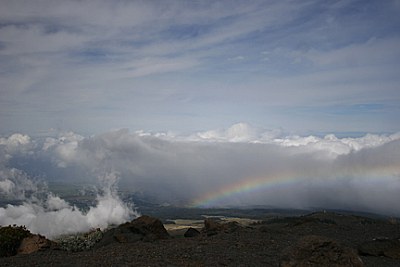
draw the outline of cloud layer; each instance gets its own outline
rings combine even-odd
[[[186,206],[221,207],[244,206],[266,206],[288,208],[330,208],[367,211],[399,216],[400,211],[398,207],[400,183],[400,134],[384,135],[369,134],[358,138],[338,138],[331,134],[322,137],[312,136],[284,136],[280,131],[266,131],[241,123],[228,128],[181,136],[165,133],[130,132],[126,130],[113,131],[90,137],[84,137],[71,133],[30,141],[32,149],[14,161],[10,161],[27,173],[36,171],[31,166],[40,161],[51,167],[43,168],[42,173],[48,180],[99,182],[115,184],[113,179],[98,179],[99,174],[110,172],[118,174],[120,186],[126,190],[143,196],[155,202]],[[3,192],[11,190],[4,170],[0,184]],[[25,166],[17,163],[20,160],[26,162]],[[71,172],[66,170],[75,170],[72,178]],[[3,140],[13,140],[12,136]]]

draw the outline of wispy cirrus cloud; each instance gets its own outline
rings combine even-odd
[[[2,71],[0,75],[1,117],[7,129],[30,131],[59,127],[89,132],[100,132],[111,128],[195,130],[230,124],[239,120],[265,126],[282,127],[295,131],[332,131],[324,125],[332,125],[338,131],[353,131],[354,121],[360,121],[359,131],[395,131],[399,109],[394,108],[399,99],[398,89],[398,26],[398,5],[391,1],[379,3],[354,1],[325,3],[314,1],[297,2],[289,1],[209,1],[198,3],[175,1],[100,1],[66,1],[56,4],[51,1],[34,1],[27,3],[16,1],[4,1],[0,15],[0,55]],[[347,117],[325,116],[322,111],[363,104],[383,105],[382,111],[371,119],[356,110]],[[293,119],[302,108],[306,127],[302,127]],[[374,127],[369,121],[380,122],[389,117],[387,123]],[[99,106],[103,107],[103,124],[97,112]],[[86,130],[82,119],[94,121]],[[314,110],[303,108],[317,106]]]

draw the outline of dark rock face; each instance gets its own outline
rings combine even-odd
[[[167,239],[170,237],[168,233],[159,219],[148,216],[142,216],[132,221],[125,223],[119,226],[104,233],[103,239],[95,247],[100,247],[114,242],[123,243],[131,243],[139,241],[153,241],[161,239]]]
[[[398,239],[376,239],[371,241],[367,241],[361,244],[358,248],[358,250],[361,255],[374,256],[378,257],[383,256],[394,259],[400,259],[400,240]]]
[[[200,233],[197,229],[191,227],[184,233],[184,237],[195,237],[201,234]]]
[[[53,242],[40,235],[31,235],[31,236],[24,238],[21,243],[17,251],[17,254],[28,254],[47,249],[51,248],[55,244]]]
[[[162,223],[159,219],[145,215],[138,218],[129,223],[124,224],[119,227],[125,227],[131,230],[132,232],[141,234],[149,240],[166,239],[170,237],[167,231],[164,227]]]
[[[288,249],[282,258],[280,266],[283,267],[291,267],[298,266],[296,267],[309,266],[346,266],[359,267],[364,266],[363,263],[357,254],[353,249],[339,245],[336,241],[322,236],[306,236],[300,240],[297,245]]]

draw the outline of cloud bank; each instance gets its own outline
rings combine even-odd
[[[63,234],[68,234],[80,232],[85,232],[95,228],[99,228],[104,229],[111,225],[120,224],[139,215],[138,214],[132,203],[123,203],[117,194],[117,184],[118,178],[116,173],[110,172],[98,177],[101,192],[97,196],[95,206],[90,206],[87,211],[83,211],[50,192],[47,187],[46,181],[30,175],[24,171],[9,166],[12,159],[21,155],[24,159],[28,160],[37,156],[38,150],[36,150],[37,143],[31,140],[29,136],[18,134],[14,134],[6,138],[0,138],[0,151],[3,156],[0,166],[0,199],[2,203],[12,202],[14,204],[7,204],[3,207],[0,207],[0,225],[25,225],[28,229],[34,233],[39,233],[49,238],[54,238]],[[57,152],[62,156],[68,154],[64,148]],[[66,148],[70,147],[74,141],[70,138]],[[46,150],[47,140],[42,149]],[[56,165],[62,169],[63,165]],[[57,164],[55,161],[49,164]],[[64,136],[61,140],[65,140]]]
[[[197,207],[232,207],[255,206],[290,208],[331,208],[373,212],[390,215],[400,216],[400,209],[397,204],[400,200],[400,133],[385,135],[368,134],[358,138],[339,138],[331,134],[322,137],[314,136],[286,136],[280,131],[268,131],[240,123],[229,128],[197,133],[185,136],[168,133],[151,133],[142,131],[131,133],[127,130],[117,130],[89,137],[84,137],[71,133],[62,133],[57,137],[50,137],[39,140],[29,139],[30,149],[13,149],[11,156],[23,153],[17,160],[8,162],[22,167],[16,172],[27,173],[25,179],[29,179],[29,172],[35,173],[31,167],[36,162],[46,162],[49,167],[42,170],[47,180],[70,181],[96,181],[110,185],[115,185],[117,175],[97,177],[108,170],[118,174],[120,187],[158,203],[167,203],[175,205]],[[93,208],[85,215],[71,207],[64,207],[65,203],[55,196],[47,199],[45,205],[81,217],[86,217],[84,225],[92,227],[91,215],[97,218],[114,210],[117,218],[127,218],[126,207],[116,196],[109,192],[99,199],[97,208]],[[12,190],[9,178],[11,174],[3,171],[0,184],[3,194]],[[1,208],[2,218],[9,217],[17,207]],[[27,214],[44,212],[35,205],[28,209]],[[2,138],[2,148],[6,149],[8,144],[14,137]],[[73,178],[70,173],[66,169],[75,171]],[[17,161],[26,161],[25,167]],[[106,223],[114,222],[112,217]]]

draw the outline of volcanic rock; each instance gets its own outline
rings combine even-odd
[[[42,250],[49,249],[53,244],[53,242],[40,235],[31,235],[31,236],[24,238],[21,243],[17,251],[18,254],[29,254]]]
[[[353,249],[339,245],[335,240],[320,236],[304,236],[295,246],[288,249],[282,258],[280,266],[283,267],[291,267],[298,266],[296,267],[315,266],[346,266],[359,267],[364,266],[362,261]]]
[[[159,219],[144,215],[130,222],[125,223],[118,226],[117,228],[111,229],[104,233],[102,240],[95,247],[100,247],[114,242],[123,243],[131,243],[139,241],[154,241],[160,239],[167,239],[170,237],[168,233]]]
[[[197,229],[191,227],[184,233],[184,237],[195,237],[201,234],[200,233]]]
[[[141,234],[149,240],[166,239],[168,239],[170,236],[160,220],[156,218],[144,215],[136,219],[129,223],[125,223],[119,227],[125,227],[131,230],[132,232]]]
[[[268,216],[264,217],[262,222],[235,231],[231,233],[226,233],[221,230],[214,236],[210,237],[204,232],[196,238],[175,238],[152,242],[130,242],[136,239],[143,240],[143,235],[139,232],[135,234],[127,227],[118,227],[104,233],[109,236],[109,245],[76,252],[49,249],[27,255],[20,255],[8,254],[0,260],[0,266],[9,267],[48,266],[177,266],[325,266],[363,266],[375,266],[396,267],[400,266],[400,259],[387,257],[392,253],[386,252],[381,256],[360,255],[363,264],[351,248],[359,248],[360,244],[368,244],[377,237],[396,240],[393,237],[400,237],[400,229],[399,225],[388,223],[386,219],[359,216],[354,214],[316,213],[309,216],[319,221],[297,224],[292,227],[288,226],[288,222],[297,222],[299,216],[296,214],[294,219],[287,218],[276,220],[270,219],[277,218],[275,212]],[[7,237],[14,237],[21,234],[31,234],[22,228],[7,227],[2,234],[13,233]],[[12,244],[18,244],[15,253],[22,239],[14,238]],[[0,249],[5,243],[5,236],[0,236]],[[217,223],[221,225],[225,221],[216,219]],[[186,209],[182,211],[186,218],[188,214]],[[371,244],[378,244],[382,241],[376,241]],[[259,227],[263,227],[264,231],[259,231]],[[163,218],[173,217],[169,215]],[[218,225],[214,225],[218,231]]]
[[[367,241],[361,244],[358,248],[359,253],[362,255],[375,256],[380,257],[378,256],[383,256],[394,259],[400,259],[400,240],[398,239],[376,239],[371,241]]]

